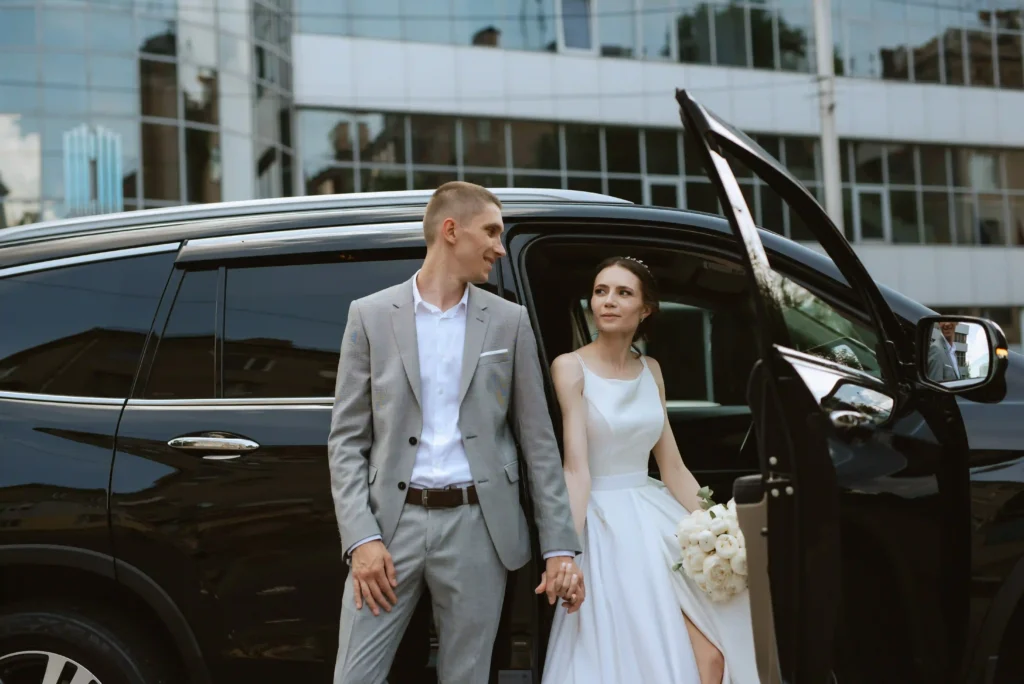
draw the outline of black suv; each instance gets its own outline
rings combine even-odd
[[[23,683],[330,682],[334,659],[345,567],[330,489],[326,447],[340,342],[350,300],[411,278],[425,253],[420,224],[429,192],[399,192],[195,206],[37,224],[0,233],[0,682]],[[771,156],[681,93],[676,95],[727,216],[637,206],[606,196],[558,190],[502,190],[508,254],[484,287],[526,307],[537,332],[542,365],[588,341],[595,332],[586,307],[594,266],[612,253],[634,256],[649,264],[661,283],[663,302],[644,350],[662,363],[671,421],[690,469],[723,500],[735,493],[750,550],[750,595],[763,680],[863,682],[1022,681],[1024,669],[1017,644],[1024,635],[1024,364],[992,322],[944,317],[874,282],[820,206]],[[492,664],[493,682],[539,682],[551,609],[533,594],[540,567],[532,563],[511,576]],[[731,168],[740,162],[761,177],[817,236],[826,255],[754,226]],[[431,681],[434,635],[426,596],[403,640],[390,681]],[[951,351],[942,359],[931,354],[947,328]]]

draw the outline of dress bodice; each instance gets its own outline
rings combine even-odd
[[[583,395],[587,402],[587,437],[590,473],[592,477],[602,477],[630,473],[647,472],[651,450],[661,436],[665,420],[658,387],[649,369],[645,358],[641,357],[643,367],[637,378],[626,380],[604,378],[590,371],[579,355],[574,353],[583,368],[584,378]]]

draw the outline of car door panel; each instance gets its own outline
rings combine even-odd
[[[111,495],[114,537],[119,559],[131,564],[162,568],[164,574],[154,577],[183,607],[201,642],[211,647],[216,675],[233,678],[244,675],[247,681],[272,681],[284,675],[323,679],[336,643],[336,621],[346,569],[340,558],[333,504],[324,471],[324,439],[330,421],[330,404],[263,405],[239,403],[178,406],[136,400],[128,403],[121,422]],[[182,449],[168,446],[175,437],[223,434],[259,445],[252,453],[214,448]]]
[[[711,115],[683,91],[676,91],[682,117],[716,189],[743,257],[753,287],[760,330],[755,330],[761,363],[751,380],[752,410],[757,430],[763,482],[767,489],[768,567],[774,612],[774,634],[761,636],[761,642],[776,641],[782,679],[819,682],[833,670],[836,660],[874,659],[860,669],[916,681],[930,668],[922,665],[925,626],[912,615],[896,629],[905,628],[897,649],[888,649],[876,639],[858,633],[875,627],[863,618],[872,612],[860,610],[860,620],[848,619],[861,608],[852,598],[866,599],[864,587],[882,588],[881,578],[897,577],[896,582],[907,582],[908,552],[887,548],[876,562],[851,563],[872,546],[858,545],[853,526],[864,516],[868,540],[893,539],[873,517],[875,499],[863,496],[861,482],[900,475],[916,465],[938,486],[916,509],[931,508],[942,498],[942,472],[907,457],[907,443],[899,441],[895,426],[913,410],[908,401],[909,388],[904,379],[908,365],[899,355],[907,350],[906,336],[853,250],[802,185],[744,135]],[[853,375],[816,356],[792,352],[793,316],[787,320],[785,288],[772,268],[726,156],[726,152],[746,165],[782,197],[814,233],[863,304],[876,334],[877,378]],[[933,560],[950,546],[921,532],[923,556]],[[936,580],[941,563],[923,577],[926,594],[949,583],[949,576]],[[850,643],[836,639],[836,626],[844,622],[841,633]],[[936,421],[923,414],[920,422],[934,425]],[[915,515],[903,511],[901,517],[909,523]],[[887,668],[890,661],[906,667]],[[874,652],[866,644],[883,646]],[[947,480],[955,491],[955,477]]]

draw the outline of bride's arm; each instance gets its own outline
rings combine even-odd
[[[647,357],[648,364],[659,390],[664,418],[664,424],[662,434],[652,450],[658,465],[662,481],[676,500],[690,512],[700,508],[700,500],[697,494],[700,486],[696,479],[684,464],[668,418],[663,376],[659,364],[652,357]]]
[[[580,364],[571,354],[562,354],[552,362],[552,376],[557,398],[562,415],[564,458],[563,468],[577,535],[582,536],[591,485],[588,456],[587,434],[586,430],[587,406],[583,393],[584,376]]]

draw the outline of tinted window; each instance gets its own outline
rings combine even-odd
[[[153,399],[210,398],[215,396],[214,334],[216,318],[217,270],[187,272],[182,280],[157,350],[144,396]]]
[[[863,371],[880,378],[881,372],[876,354],[878,339],[876,331],[870,326],[833,306],[797,283],[782,276],[780,280],[780,290],[779,299],[793,348],[857,370]]]
[[[174,258],[173,253],[167,253],[85,264],[0,279],[0,320],[4,329],[0,339],[0,390],[60,395],[119,398],[128,396],[143,346]]]
[[[756,358],[756,351],[749,339],[750,317],[746,308],[732,307],[715,310],[692,303],[696,298],[692,287],[687,291],[662,291],[658,314],[651,319],[649,330],[650,340],[637,340],[635,347],[643,353],[658,359],[662,370],[668,405],[682,407],[744,406],[747,402],[745,393],[747,381]],[[587,299],[581,299],[579,305],[591,339],[597,338],[597,330]]]
[[[230,398],[253,397],[333,397],[341,341],[351,301],[411,278],[422,263],[419,259],[402,260],[278,265],[228,269],[226,284],[224,357],[224,396]]]

